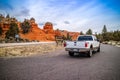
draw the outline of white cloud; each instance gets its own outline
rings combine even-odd
[[[13,15],[17,14],[22,15],[21,17],[17,16],[20,19],[28,18],[33,17],[35,18],[37,23],[40,24],[40,28],[42,28],[43,22],[47,22],[48,21],[53,23],[54,24],[54,29],[60,28],[58,29],[63,29],[71,31],[81,31],[86,32],[90,27],[93,31],[94,32],[101,32],[101,30],[104,24],[108,25],[110,30],[114,28],[111,26],[117,26],[119,22],[120,21],[117,21],[113,13],[110,11],[106,9],[103,8],[105,7],[101,4],[99,4],[94,0],[93,2],[93,0],[89,2],[82,4],[76,6],[76,5],[78,1],[76,0],[66,0],[68,1],[60,0],[62,1],[56,0],[30,0],[21,5],[24,7],[17,7],[14,11]],[[21,8],[25,7],[26,11],[25,11]],[[69,24],[65,24],[65,21],[69,22]],[[119,26],[115,29],[120,28],[120,26]],[[26,14],[28,15],[25,15]]]

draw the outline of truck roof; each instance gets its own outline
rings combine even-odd
[[[95,36],[93,35],[78,35],[81,36]]]

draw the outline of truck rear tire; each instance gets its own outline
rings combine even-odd
[[[94,50],[90,49],[87,54],[88,57],[92,57],[93,53],[93,51]]]
[[[69,56],[74,56],[74,52],[69,52]]]

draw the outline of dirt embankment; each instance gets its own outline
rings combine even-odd
[[[62,46],[56,46],[56,44],[41,44],[37,45],[31,45],[27,46],[29,45],[25,46],[17,46],[5,47],[1,47],[0,50],[0,57],[20,57],[23,56],[21,57],[32,56],[38,54],[45,54],[49,52],[55,51],[56,50],[61,49],[64,47]]]

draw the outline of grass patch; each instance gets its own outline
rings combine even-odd
[[[58,49],[64,48],[61,46],[57,46],[54,44],[41,44],[39,45],[35,45],[23,46],[19,46],[5,47],[1,47],[0,50],[0,57],[11,57],[18,56],[16,57],[21,56],[30,56],[38,54],[43,54],[54,51]]]

